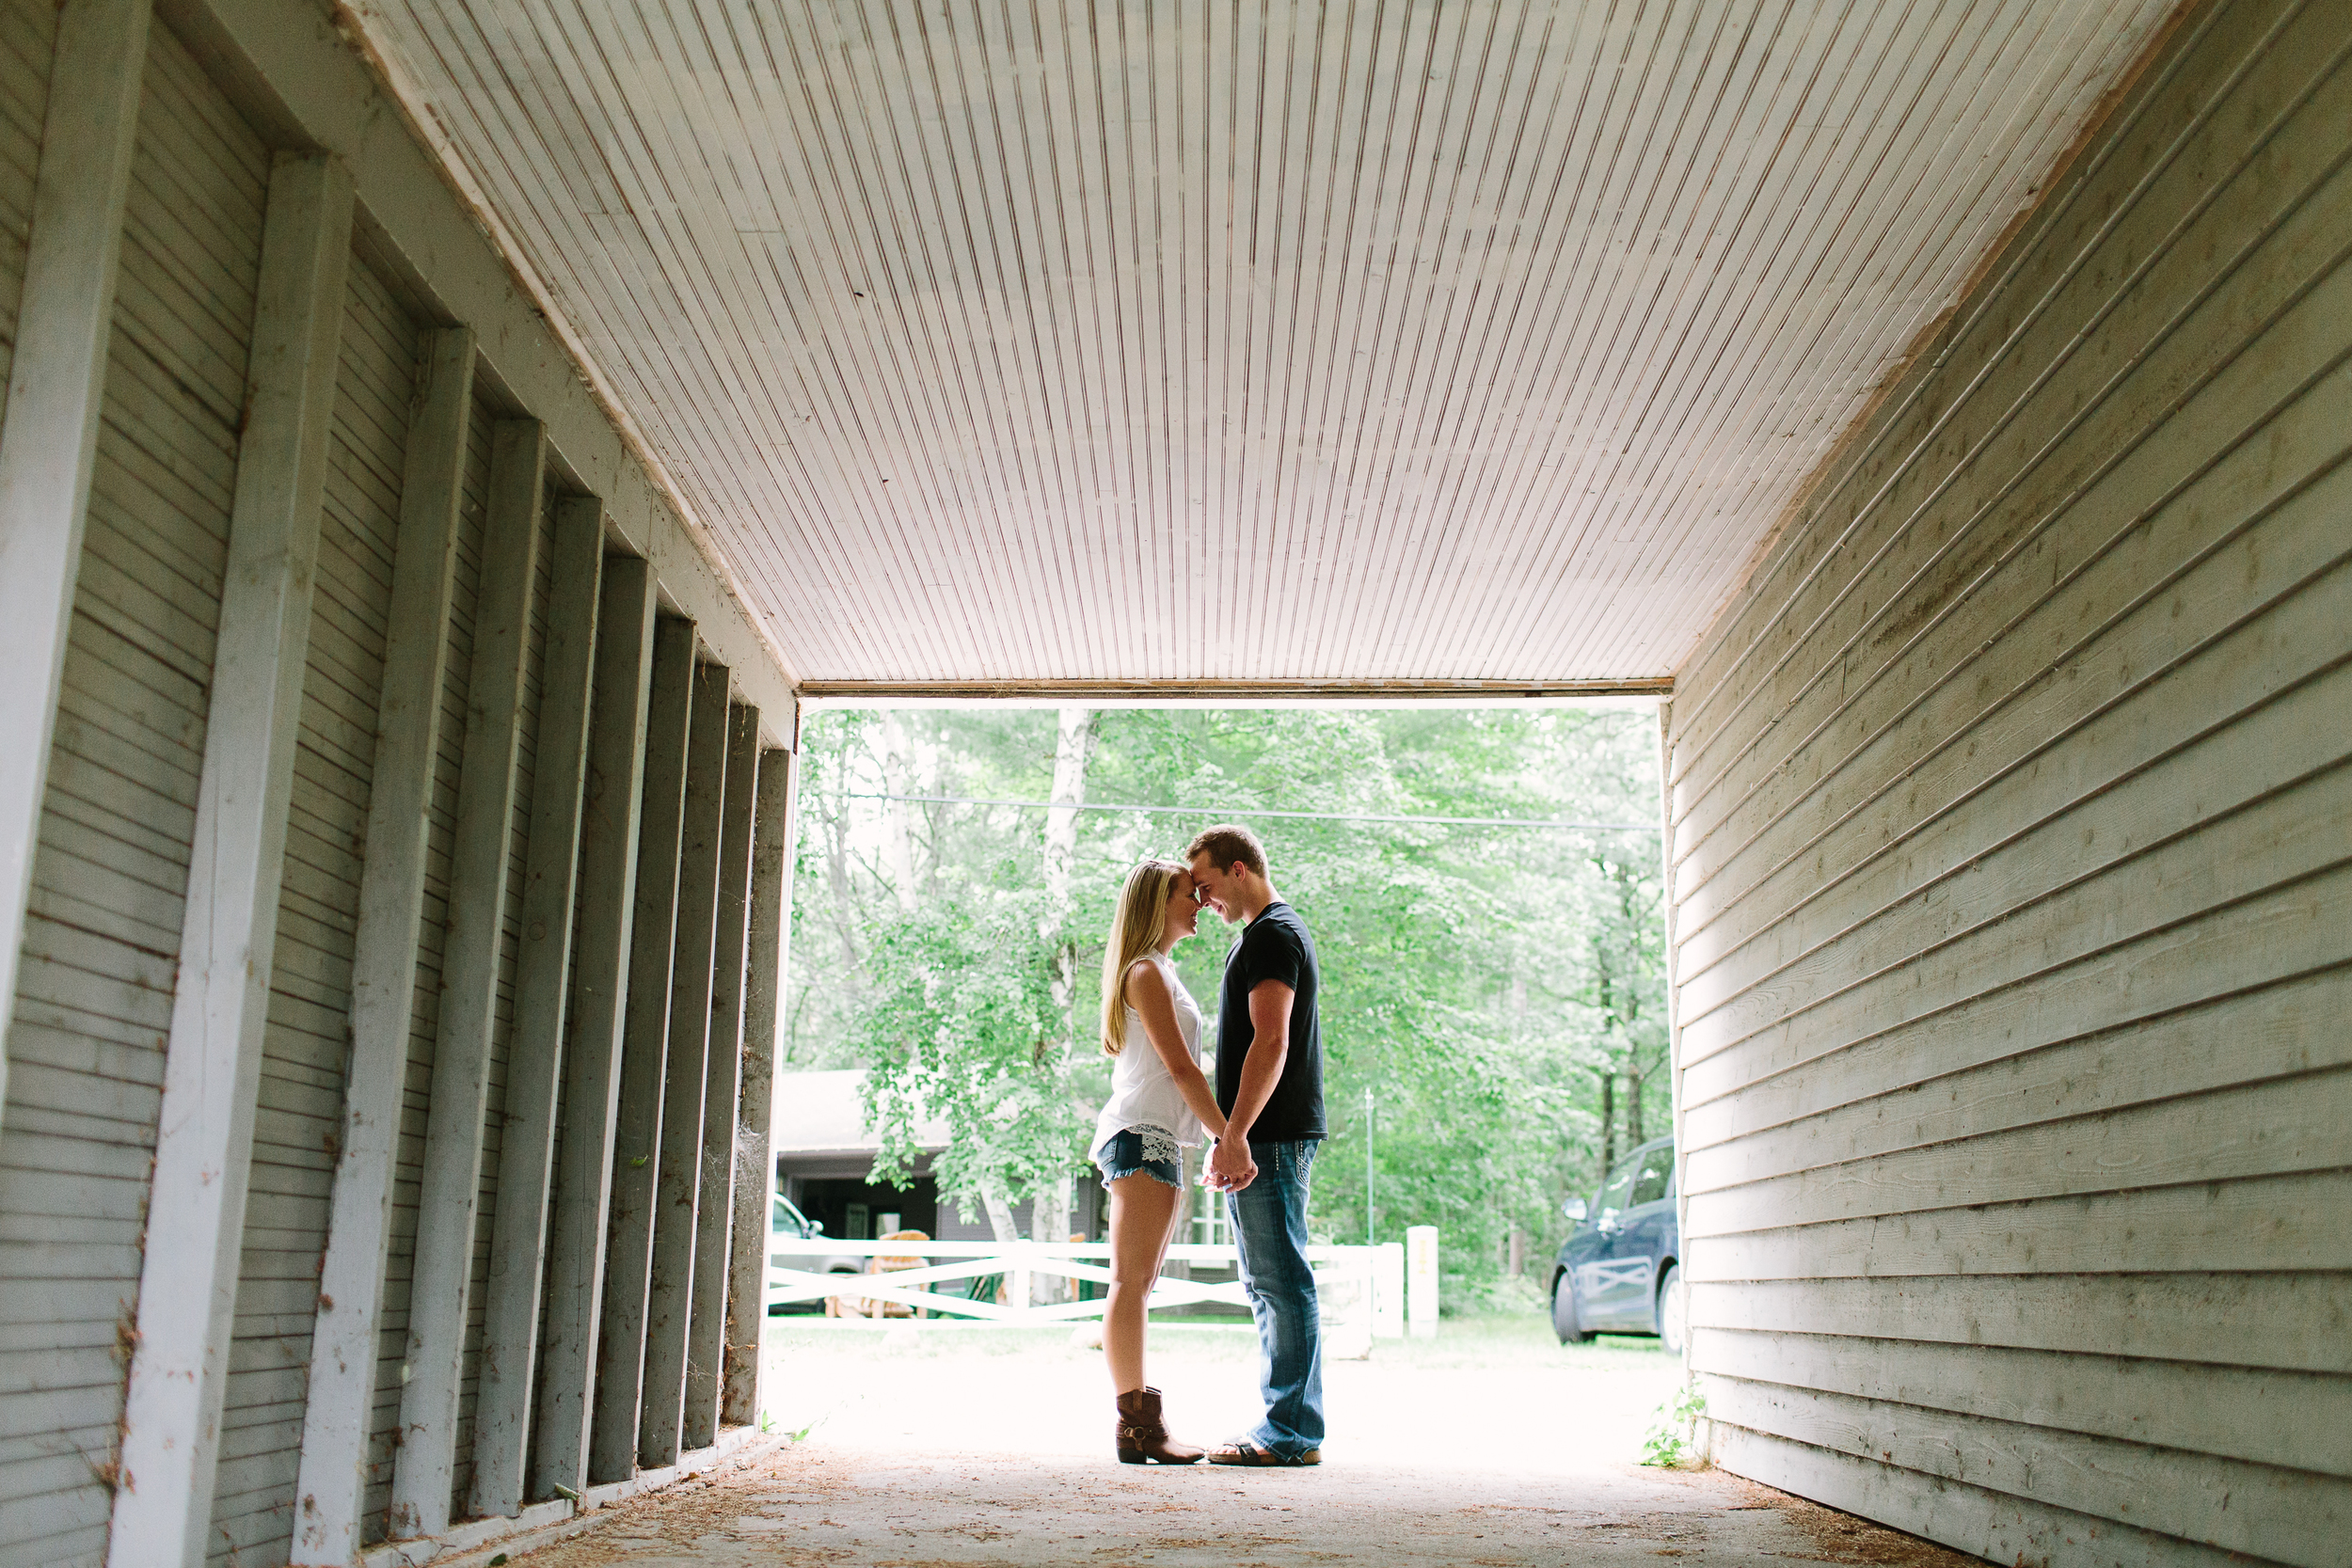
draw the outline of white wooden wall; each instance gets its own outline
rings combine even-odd
[[[354,942],[389,607],[402,468],[419,351],[416,326],[364,255],[351,262],[320,556],[274,969],[270,1028],[258,1112],[239,1302],[238,1362],[227,1399],[224,1462],[215,1504],[222,1551],[282,1553],[290,1534],[312,1317],[329,1216],[334,1141],[341,1120]]]
[[[189,858],[260,250],[267,151],[172,37],[158,27],[150,40],[96,463],[8,1051],[12,1066],[0,1133],[0,1336],[12,1373],[0,1387],[0,1516],[11,1520],[0,1562],[31,1566],[96,1561],[103,1549],[111,1497],[100,1475],[112,1455],[124,1396],[120,1346],[138,1291],[141,1233]],[[13,58],[33,55],[48,8],[12,6],[3,17]]]
[[[475,374],[458,472],[454,580],[437,631],[446,654],[428,789],[417,958],[372,1369],[346,1436],[360,1486],[339,1544],[319,1558],[295,1543],[310,1395],[353,1069],[354,972],[404,517],[426,344],[455,317],[412,258],[450,255],[450,232],[406,232],[371,213],[349,238],[314,579],[300,672],[299,718],[267,985],[246,1201],[221,1223],[237,1265],[234,1322],[218,1345],[218,1443],[150,1446],[211,1453],[189,1533],[138,1507],[119,1445],[142,1314],[199,1311],[140,1288],[151,1168],[156,1157],[183,930],[224,583],[230,548],[274,155],[289,150],[283,122],[210,75],[199,51],[158,21],[127,92],[138,108],[100,428],[11,1014],[0,1132],[0,1568],[340,1560],[389,1529],[403,1389],[419,1355],[445,1356],[457,1404],[447,1513],[468,1515],[490,1275],[542,1269],[543,1226],[519,1242],[498,1229],[501,1133],[549,649],[563,641],[579,691],[595,647],[593,619],[551,635],[559,518],[583,477],[554,445],[527,447],[546,489],[524,520],[538,541],[528,584],[511,783],[501,805],[508,869],[492,929],[469,933],[450,921],[457,808],[469,761],[494,433],[534,420],[529,374]],[[424,1150],[433,1128],[447,959],[469,936],[487,942],[495,990],[485,1095],[468,1101],[482,1159],[467,1228],[462,1334],[419,1348],[407,1337]],[[58,15],[49,0],[0,0],[0,381],[10,367]],[[775,688],[779,672],[726,669],[695,622],[679,621],[720,694]],[[703,563],[672,560],[655,578],[672,607],[707,602],[713,581]],[[592,501],[570,560],[628,540]],[[578,801],[548,810],[557,864],[573,860]],[[732,1237],[706,1216],[699,1243],[725,1255]],[[772,1037],[774,1018],[753,1009],[743,1038]],[[769,821],[756,841],[780,855],[789,832]],[[760,895],[738,881],[733,921]],[[647,505],[641,487],[627,499],[638,526]],[[740,649],[739,624],[714,641]]]
[[[2352,6],[2232,1],[2190,10],[1880,411],[1841,451],[1678,679],[1669,716],[1672,914],[1692,1349],[1728,1468],[2007,1562],[2344,1562],[2352,1531]]]

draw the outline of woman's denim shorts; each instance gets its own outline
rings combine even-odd
[[[1131,1128],[1116,1132],[1094,1155],[1106,1187],[1113,1180],[1137,1174],[1145,1174],[1181,1192],[1184,1182],[1182,1153],[1172,1138],[1157,1129]]]

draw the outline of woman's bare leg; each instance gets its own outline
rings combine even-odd
[[[1104,1344],[1108,1368],[1117,1393],[1123,1394],[1145,1387],[1145,1338],[1150,1291],[1158,1275],[1181,1194],[1150,1175],[1139,1173],[1111,1180],[1109,1233],[1113,1279],[1108,1295],[1104,1322]]]

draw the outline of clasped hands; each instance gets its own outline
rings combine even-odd
[[[1232,1193],[1246,1189],[1255,1179],[1259,1169],[1250,1154],[1246,1141],[1219,1137],[1215,1140],[1202,1178],[1203,1184],[1215,1190]]]

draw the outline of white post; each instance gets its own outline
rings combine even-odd
[[[1438,1231],[1436,1227],[1421,1226],[1407,1228],[1406,1244],[1406,1308],[1410,1336],[1417,1338],[1434,1338],[1438,1333],[1439,1306]]]
[[[689,1450],[707,1447],[717,1439],[721,1412],[721,1380],[725,1353],[732,1225],[736,1219],[737,1145],[740,1098],[751,863],[760,753],[757,707],[738,704],[729,711],[725,789],[719,869],[699,1178],[700,1181],[687,1347],[684,1417],[680,1444]]]
[[[625,1028],[612,1148],[601,1328],[596,1342],[595,1406],[591,1427],[588,1479],[596,1484],[628,1480],[635,1474],[644,1387],[646,1328],[675,945],[679,863],[689,747],[695,636],[691,623],[665,618],[656,630],[640,824]]]
[[[1317,1277],[1323,1334],[1323,1353],[1327,1359],[1366,1359],[1372,1354],[1375,1248],[1368,1246],[1337,1246],[1332,1249],[1332,1267]]]
[[[305,670],[353,210],[350,172],[331,158],[279,154],[271,178],[232,515],[156,1148],[108,1560],[118,1568],[202,1564],[208,1555],[222,1404],[228,1376]]]
[[[433,778],[439,740],[457,519],[474,361],[473,333],[461,326],[429,334],[421,357],[419,401],[408,437],[352,974],[351,1063],[313,1333],[291,1561],[305,1568],[346,1568],[358,1551],[395,1150],[411,1029]]]
[[[1401,1338],[1406,1336],[1405,1301],[1406,1250],[1403,1243],[1391,1242],[1379,1244],[1375,1250],[1375,1278],[1374,1332],[1377,1338]]]
[[[10,370],[0,427],[0,667],[8,675],[0,684],[0,1103],[7,1088],[6,1031],[12,1010],[56,713],[80,562],[113,316],[114,294],[151,12],[150,0],[67,0],[58,19]]]
[[[656,625],[656,584],[646,561],[617,556],[605,563],[597,628],[587,778],[581,809],[576,947],[563,1070],[566,1114],[558,1148],[545,1282],[544,1391],[540,1396],[532,1497],[582,1492],[588,1484],[590,1429],[601,1324],[608,1227],[636,897],[636,879]]]
[[[401,1393],[401,1438],[394,1469],[389,1532],[394,1538],[442,1533],[451,1518],[466,1335],[506,902],[539,542],[546,435],[537,420],[501,420],[495,428],[453,836],[438,1032],[431,1077],[405,1359],[410,1375]]]
[[[797,759],[788,750],[764,752],[759,764],[751,881],[735,1192],[722,1421],[732,1426],[755,1422],[764,1407],[762,1364],[771,1211],[776,1178],[771,1150],[777,1032],[788,955]]]
[[[1010,1265],[1007,1278],[1007,1306],[1024,1315],[1032,1305],[1032,1285],[1029,1259],[1030,1243],[1015,1241],[1009,1249]]]
[[[713,1016],[714,948],[724,828],[729,742],[729,672],[720,665],[696,666],[690,733],[686,802],[681,826],[669,1021],[663,1062],[662,1108],[649,1281],[637,1463],[652,1469],[675,1464],[681,1446],[699,1211],[707,1069]]]
[[[603,510],[595,498],[570,498],[556,505],[548,619],[515,989],[515,1008],[476,1408],[472,1510],[478,1516],[514,1516],[523,1505],[555,1141],[558,1075],[568,1011],[566,990],[574,948],[574,910],[603,559]]]

